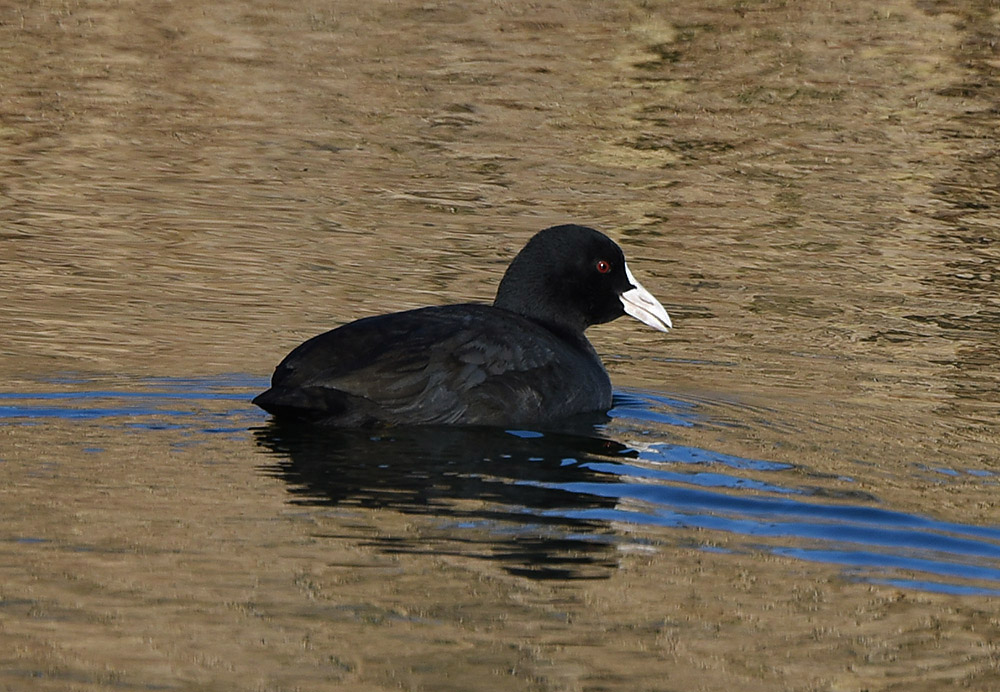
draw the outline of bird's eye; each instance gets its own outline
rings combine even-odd
[[[598,272],[604,274],[609,272],[611,268],[610,263],[604,260],[599,260],[596,264],[596,268]]]

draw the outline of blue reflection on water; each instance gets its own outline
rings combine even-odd
[[[198,415],[194,408],[179,408],[185,402],[206,402],[247,401],[249,393],[266,387],[266,379],[241,375],[231,375],[222,377],[200,378],[144,378],[131,382],[129,390],[101,388],[42,392],[0,392],[0,419],[20,419],[24,422],[38,419],[55,418],[71,420],[84,420],[120,417],[153,417],[184,418]],[[49,381],[59,385],[85,385],[94,383],[78,378],[60,378]],[[174,424],[183,427],[183,423]]]
[[[715,424],[702,404],[635,390],[616,393],[611,425],[602,434],[624,426],[644,442],[623,444],[604,453],[586,450],[570,441],[556,451],[556,467],[566,468],[567,475],[520,477],[491,468],[490,481],[516,488],[554,490],[568,497],[602,498],[602,502],[511,506],[506,508],[524,521],[514,526],[491,520],[455,522],[454,531],[485,525],[498,532],[531,532],[544,520],[587,521],[610,527],[620,523],[681,531],[694,529],[705,550],[721,551],[704,532],[721,532],[730,537],[726,551],[762,551],[785,557],[842,566],[848,577],[903,588],[962,595],[1000,595],[1000,528],[948,522],[882,507],[878,498],[852,488],[849,476],[824,476],[791,464],[736,456],[667,441],[670,430]],[[248,403],[251,396],[267,386],[265,378],[232,375],[201,378],[152,378],[130,381],[127,390],[83,379],[67,378],[49,382],[55,391],[0,393],[1,424],[41,424],[48,419],[104,422],[145,431],[185,429],[194,441],[221,433],[245,439],[249,427],[266,419]],[[550,434],[529,430],[510,430],[505,433],[522,445],[553,444]],[[960,476],[995,484],[992,473],[933,468],[945,480]],[[577,529],[567,525],[563,539],[582,540]],[[81,453],[100,453],[99,448],[81,446]],[[629,533],[628,541],[654,540]],[[477,467],[465,473],[488,475]],[[585,540],[605,540],[591,532]],[[649,534],[663,542],[663,531]],[[546,461],[529,453],[527,461]],[[914,467],[914,474],[929,469]]]
[[[707,450],[656,442],[639,448],[638,461],[611,466],[584,461],[587,466],[616,474],[620,480],[617,484],[589,483],[566,484],[575,491],[618,498],[617,508],[577,512],[577,516],[648,525],[709,530],[768,540],[766,544],[746,542],[745,548],[767,551],[780,556],[844,566],[854,578],[900,587],[960,595],[1000,595],[1000,532],[1000,528],[940,521],[924,516],[879,507],[877,497],[861,498],[849,503],[829,503],[816,489],[797,486],[781,473],[795,468],[791,465],[730,456]],[[751,480],[729,472],[706,474],[688,471],[698,464],[777,476],[776,481]],[[657,409],[651,405],[651,413],[642,420],[668,422],[672,417],[657,418]],[[992,473],[968,471],[968,475],[992,483]],[[932,469],[951,478],[964,475],[954,469]],[[851,481],[846,476],[835,477],[838,484]],[[659,471],[660,465],[681,471]],[[920,573],[920,578],[908,577],[905,573]],[[632,408],[641,394],[633,394]],[[986,582],[988,586],[967,582]]]
[[[653,422],[682,427],[690,427],[695,425],[698,418],[696,408],[694,403],[650,393],[644,393],[633,390],[620,390],[615,393],[613,409],[607,414],[614,418]]]

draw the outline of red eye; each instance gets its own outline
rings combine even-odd
[[[609,272],[611,268],[610,264],[604,260],[599,260],[596,264],[596,268],[598,272],[604,274]]]

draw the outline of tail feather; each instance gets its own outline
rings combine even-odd
[[[308,421],[340,426],[363,426],[376,419],[367,412],[371,407],[371,402],[336,389],[314,386],[288,388],[272,387],[253,399],[253,403],[279,419]]]

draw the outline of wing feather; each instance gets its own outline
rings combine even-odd
[[[516,315],[485,306],[461,305],[415,310],[359,320],[311,339],[289,354],[274,373],[271,390],[261,397],[276,410],[283,405],[294,406],[306,390],[313,417],[325,415],[315,404],[326,392],[330,422],[352,424],[367,420],[411,424],[444,423],[480,423],[524,417],[526,423],[544,417],[547,396],[574,397],[579,387],[608,388],[593,400],[610,399],[610,383],[563,382],[573,358],[588,357],[539,326]],[[542,395],[539,381],[550,383]]]

